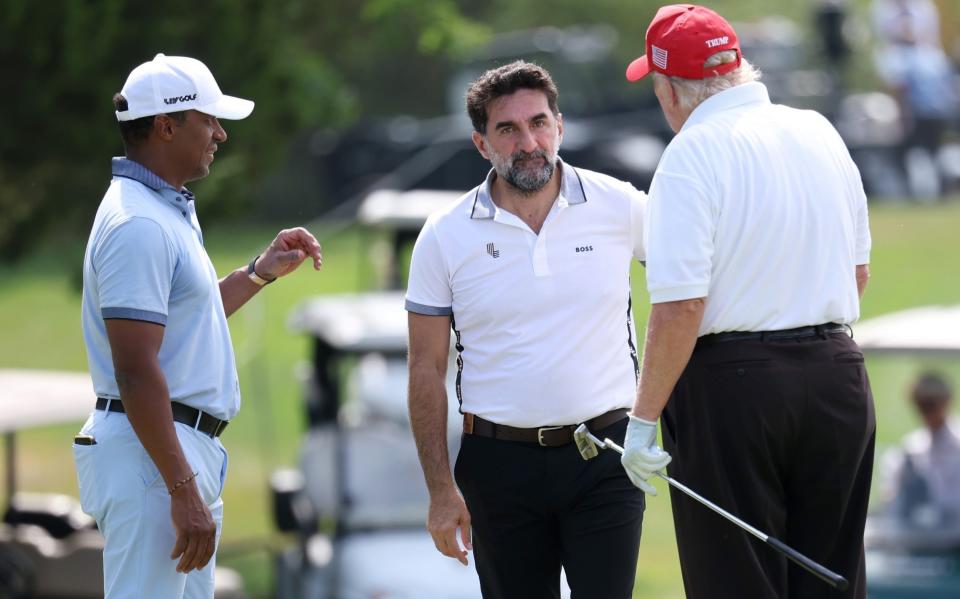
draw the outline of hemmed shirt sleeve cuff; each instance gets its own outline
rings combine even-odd
[[[650,300],[651,303],[662,303],[674,301],[680,301],[707,297],[709,285],[698,284],[690,285],[676,286],[649,290]]]
[[[438,307],[421,304],[412,301],[408,299],[409,300],[405,300],[405,309],[409,312],[430,316],[450,316],[453,314],[452,307]]]
[[[869,252],[865,252],[865,253],[857,255],[855,261],[855,265],[862,265],[870,263],[870,259]]]
[[[118,307],[106,307],[101,309],[101,315],[104,320],[111,319],[118,319],[135,320],[149,322],[165,326],[167,320],[167,316],[161,313],[138,309]]]

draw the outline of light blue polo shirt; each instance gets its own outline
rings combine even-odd
[[[240,394],[234,356],[216,272],[205,250],[192,194],[185,188],[178,191],[140,163],[124,158],[113,158],[113,178],[97,212],[85,253],[83,273],[82,324],[91,375],[97,397],[120,398],[104,319],[119,318],[157,323],[166,327],[158,356],[171,399],[204,410],[221,419],[233,419],[240,407]]]

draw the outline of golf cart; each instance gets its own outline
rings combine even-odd
[[[86,373],[33,370],[0,370],[0,433],[4,434],[6,465],[6,503],[0,528],[0,598],[93,599],[103,596],[103,568],[102,563],[103,539],[91,517],[82,512],[78,500],[69,495],[26,493],[17,492],[16,432],[27,428],[80,423],[88,416],[93,406],[91,381]],[[218,567],[215,599],[244,599],[239,573]],[[65,438],[62,449],[63,459],[71,463],[69,438]]]
[[[471,555],[469,568],[438,553],[426,528],[428,496],[411,431],[407,407],[407,318],[401,286],[401,258],[416,238],[428,215],[460,197],[460,192],[422,190],[398,191],[383,189],[368,194],[359,206],[357,220],[368,230],[387,234],[389,247],[383,257],[388,291],[317,297],[298,306],[289,317],[289,327],[312,338],[311,363],[303,377],[307,430],[301,445],[299,468],[275,472],[271,482],[277,529],[295,535],[297,543],[277,557],[277,598],[407,598],[470,599],[480,597],[480,585]],[[458,453],[462,423],[455,388],[455,355],[452,350],[446,385],[448,398],[447,445],[452,460]],[[561,580],[563,597],[570,597],[565,582]]]
[[[401,291],[315,298],[301,305],[291,314],[290,327],[314,338],[311,371],[305,380],[307,430],[302,445],[299,470],[275,472],[272,482],[276,522],[279,530],[297,533],[298,544],[278,557],[278,599],[299,597],[322,598],[424,597],[469,598],[480,597],[478,578],[472,564],[468,568],[438,553],[425,527],[428,499],[409,424],[406,407],[406,319]],[[448,450],[456,456],[461,428],[454,389],[449,384]]]
[[[960,522],[941,521],[935,513],[919,504],[909,517],[886,510],[873,512],[868,516],[865,535],[868,593],[871,599],[954,598],[960,596]],[[932,306],[901,311],[865,321],[855,328],[856,340],[867,355],[891,354],[901,356],[960,357],[960,306],[944,307]]]
[[[376,233],[386,233],[389,238],[387,250],[381,261],[385,276],[386,289],[402,289],[406,283],[401,280],[402,272],[400,257],[404,255],[405,250],[413,245],[426,219],[430,214],[447,206],[462,196],[460,191],[421,189],[402,191],[391,189],[377,189],[366,195],[362,200],[357,211],[357,221],[369,231]]]

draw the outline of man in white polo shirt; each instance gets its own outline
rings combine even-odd
[[[642,230],[645,196],[627,183],[563,163],[557,155],[563,132],[556,87],[544,68],[517,61],[486,73],[472,83],[466,96],[476,149],[494,165],[485,181],[448,209],[430,216],[414,246],[406,304],[409,316],[410,415],[430,496],[428,527],[440,552],[467,564],[467,550],[473,549],[484,598],[559,597],[561,565],[574,596],[628,599],[632,594],[644,502],[613,454],[584,462],[571,438],[575,426],[586,421],[596,434],[621,440],[636,387],[636,359],[629,273],[631,260],[643,258]],[[452,330],[456,337],[458,398],[464,417],[464,433],[453,479],[447,454],[445,378]],[[459,527],[463,548],[455,537]]]
[[[647,478],[671,459],[670,474],[762,530],[849,579],[849,591],[838,593],[699,504],[671,489],[680,558],[687,598],[865,597],[863,535],[872,469],[875,426],[874,407],[862,356],[848,329],[859,316],[859,300],[867,283],[870,242],[866,201],[858,171],[838,134],[822,115],[772,104],[757,72],[741,55],[736,33],[721,16],[701,6],[675,5],[661,8],[646,33],[646,54],[632,63],[626,73],[632,82],[652,73],[654,89],[666,119],[677,134],[663,154],[651,187],[647,229],[647,280],[652,303],[638,393],[627,431],[623,463],[640,488],[653,489]],[[656,444],[656,419],[661,418],[666,455]]]
[[[82,508],[95,518],[105,538],[104,575],[106,598],[213,598],[214,556],[221,528],[223,504],[220,498],[228,461],[219,436],[240,407],[239,385],[226,319],[266,284],[296,269],[309,256],[320,269],[320,246],[309,232],[301,228],[281,231],[261,256],[219,280],[204,248],[193,195],[183,184],[207,176],[217,148],[228,138],[218,119],[243,119],[251,113],[254,102],[223,95],[208,68],[196,59],[160,55],[134,69],[113,101],[127,156],[113,159],[113,179],[98,209],[84,259],[82,322],[97,406],[74,441]]]

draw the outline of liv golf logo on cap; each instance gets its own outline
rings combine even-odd
[[[195,100],[197,98],[197,94],[195,93],[191,95],[186,95],[177,97],[177,96],[164,99],[164,103],[168,105],[175,104],[179,102],[187,102]]]

